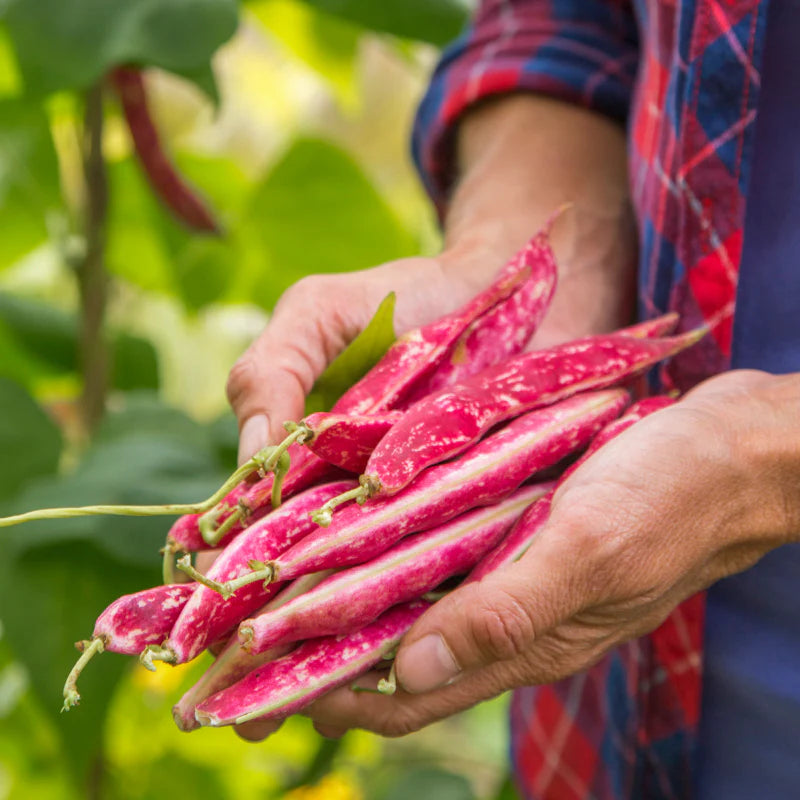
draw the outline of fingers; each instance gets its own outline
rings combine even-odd
[[[285,435],[282,425],[285,420],[297,420],[302,416],[305,397],[327,365],[359,331],[365,321],[349,311],[348,303],[360,307],[357,287],[351,287],[347,276],[317,277],[301,280],[283,295],[264,331],[236,363],[230,373],[227,386],[228,399],[239,421],[240,431],[239,462],[243,462],[263,446],[280,441]]]
[[[239,420],[240,432],[240,464],[264,445],[279,441],[284,436],[282,422],[302,417],[305,396],[328,364],[368,323],[380,303],[390,291],[397,295],[394,323],[396,332],[400,334],[450,311],[471,296],[474,289],[460,272],[446,274],[437,259],[414,257],[400,260],[357,273],[308,277],[295,284],[282,296],[265,330],[233,367],[228,380],[228,398]]]
[[[536,645],[538,639],[580,610],[583,604],[579,574],[565,539],[556,532],[552,532],[552,541],[547,541],[543,531],[535,557],[526,558],[481,580],[461,587],[439,601],[420,618],[405,638],[396,658],[397,679],[406,690],[413,693],[424,693],[448,685],[464,674],[496,664],[524,663],[528,654]]]
[[[261,741],[277,731],[282,724],[282,720],[253,720],[234,726],[234,730],[239,737],[247,741],[254,742]]]
[[[392,696],[355,691],[348,687],[342,687],[323,696],[303,710],[303,714],[311,717],[315,728],[324,735],[336,738],[349,729],[359,728],[389,737],[404,736],[438,720],[443,719],[503,692],[502,680],[496,679],[492,669],[468,676],[456,684],[422,695],[409,694],[400,689]],[[378,678],[387,676],[385,672],[365,675],[358,681],[359,685],[376,685]]]
[[[348,728],[340,725],[327,725],[323,723],[314,721],[313,725],[314,729],[322,736],[329,739],[341,739],[347,732]]]

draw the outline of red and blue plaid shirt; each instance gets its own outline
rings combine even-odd
[[[685,330],[707,322],[713,335],[671,364],[665,379],[682,390],[729,366],[733,315],[760,84],[760,66],[769,0],[483,0],[470,29],[444,53],[418,114],[414,132],[414,153],[429,192],[442,209],[454,177],[453,125],[468,108],[487,97],[520,90],[555,96],[627,122],[629,133],[629,172],[640,237],[639,302],[643,317],[678,310]],[[542,800],[689,798],[700,705],[703,596],[686,601],[654,634],[616,649],[589,671],[553,685],[518,691],[512,705],[512,758],[525,796]]]

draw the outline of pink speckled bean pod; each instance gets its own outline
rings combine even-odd
[[[142,662],[148,667],[152,659],[178,663],[187,662],[199,655],[206,647],[226,634],[244,618],[268,601],[279,588],[275,585],[264,586],[263,580],[242,586],[228,599],[204,585],[198,585],[172,628],[168,639],[158,648],[147,648],[142,655]],[[354,481],[339,481],[311,488],[296,496],[249,528],[244,535],[237,537],[218,557],[207,573],[207,579],[225,583],[252,572],[251,562],[269,561],[313,531],[316,527],[308,514],[326,499],[353,486]]]
[[[317,412],[306,417],[299,423],[286,423],[287,429],[291,431],[301,429],[308,432],[298,442],[327,462],[357,475],[363,471],[374,448],[392,426],[402,418],[403,413],[399,411],[389,411],[380,414],[360,415],[352,415],[330,412]]]
[[[516,291],[476,319],[453,346],[449,354],[430,376],[428,380],[421,383],[403,402],[401,407],[407,408],[420,399],[442,388],[455,384],[489,366],[500,362],[522,351],[538,327],[547,312],[556,287],[557,277],[557,265],[549,240],[549,232],[554,216],[511,260],[501,272],[512,274],[523,266],[529,268],[531,274]]]
[[[338,414],[357,415],[377,414],[394,410],[408,394],[414,392],[417,385],[424,385],[431,374],[437,370],[467,329],[487,312],[519,290],[529,278],[531,271],[523,250],[508,262],[491,285],[456,311],[420,328],[408,332],[396,340],[379,362],[335,403],[331,412]],[[283,485],[282,494],[285,498],[325,478],[331,479],[328,462],[306,450],[293,445],[290,449],[292,464]],[[270,502],[273,481],[271,475],[251,485],[239,499],[239,508],[251,515]],[[239,520],[231,527],[228,534],[234,534],[242,530],[247,520]],[[232,512],[240,515],[238,510],[219,515],[217,525],[223,525]],[[188,520],[184,524],[188,530],[180,532],[187,538],[193,522]]]
[[[404,634],[431,604],[421,600],[395,607],[357,632],[336,637],[326,637],[306,642],[291,653],[252,672],[232,686],[212,696],[197,706],[196,717],[202,726],[217,726],[237,724],[253,719],[282,719],[298,711],[327,692],[347,684],[369,670],[394,651]]]
[[[523,263],[515,264],[512,258],[512,267],[501,270],[499,277],[488,288],[476,295],[461,308],[429,324],[400,336],[377,364],[339,399],[332,410],[352,414],[376,413],[397,408],[402,399],[438,367],[464,332],[477,318],[513,293],[529,276],[530,268]]]
[[[548,519],[552,498],[556,488],[562,484],[582,463],[608,442],[646,416],[670,405],[676,401],[671,398],[664,396],[648,397],[632,405],[622,417],[611,422],[602,429],[593,440],[587,451],[562,474],[556,486],[543,497],[535,502],[525,511],[505,538],[496,548],[477,564],[468,577],[466,581],[479,580],[487,574],[519,559],[527,550],[535,537]]]
[[[392,544],[407,535],[429,529],[473,508],[498,502],[538,471],[550,466],[586,446],[599,429],[622,412],[628,401],[627,393],[621,389],[588,393],[522,416],[477,444],[458,459],[427,470],[400,494],[363,505],[351,504],[334,516],[332,525],[314,532],[271,562],[274,580],[286,580],[309,572],[361,563],[383,552]]]
[[[706,333],[706,328],[672,337],[659,339],[640,338],[616,334],[589,337],[545,350],[522,354],[502,364],[489,368],[458,385],[421,400],[391,429],[374,450],[361,481],[367,496],[395,494],[410,483],[424,469],[463,452],[496,424],[525,412],[563,399],[579,392],[627,382],[661,360],[669,357],[692,345]]]
[[[369,562],[337,572],[306,593],[281,606],[244,621],[239,625],[239,639],[249,652],[259,653],[278,645],[328,635],[344,634],[362,627],[392,606],[418,598],[437,587],[447,578],[467,572],[501,539],[527,507],[551,488],[551,484],[524,486],[500,503],[470,511],[438,527],[409,537]]]
[[[106,651],[129,655],[136,655],[144,648],[162,641],[171,629],[195,588],[195,584],[181,584],[163,585],[120,597],[109,605],[98,617],[94,627],[92,640],[75,643],[83,653],[68,679],[64,690],[65,710],[78,703],[80,697],[75,684],[78,676],[93,655]]]
[[[184,694],[172,710],[174,722],[181,731],[188,732],[200,727],[195,717],[195,707],[210,696],[234,684],[250,672],[268,662],[281,657],[293,649],[295,645],[280,645],[257,654],[251,654],[240,646],[238,637],[235,633],[229,637],[226,645],[196,683]],[[326,571],[305,576],[291,583],[276,595],[258,614],[277,609],[294,598],[303,594],[324,580],[331,573]]]
[[[679,316],[677,312],[669,312],[663,315],[628,326],[615,332],[618,334],[643,338],[658,338],[667,336],[674,332],[679,320]]]

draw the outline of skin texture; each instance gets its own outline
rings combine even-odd
[[[437,257],[403,259],[359,273],[307,277],[281,298],[267,327],[232,369],[227,392],[240,424],[240,457],[245,459],[263,445],[281,440],[283,420],[301,418],[304,396],[327,364],[367,323],[378,304],[390,289],[397,292],[396,327],[399,334],[456,308],[491,280],[491,275],[541,227],[556,208],[569,201],[572,205],[553,226],[552,243],[559,266],[558,287],[547,315],[528,347],[546,347],[585,335],[612,331],[630,321],[634,291],[635,231],[629,205],[624,130],[601,116],[557,101],[535,96],[510,96],[481,106],[463,120],[458,141],[461,178],[453,193],[446,218],[444,248]],[[353,718],[329,713],[314,722],[321,733],[336,734],[347,728]],[[238,726],[238,733],[246,739],[262,739],[278,725],[254,722]],[[381,728],[380,718],[361,722],[366,727]]]
[[[594,439],[584,454],[564,471],[553,489],[527,509],[501,544],[480,561],[466,579],[467,581],[478,580],[496,569],[518,560],[547,521],[553,496],[557,488],[583,463],[601,447],[625,430],[649,414],[668,406],[675,402],[671,398],[661,396],[644,399],[635,404],[620,418],[606,425]]]

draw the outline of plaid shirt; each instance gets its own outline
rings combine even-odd
[[[640,236],[639,301],[643,317],[676,309],[685,330],[706,321],[712,332],[701,345],[674,359],[662,380],[682,389],[729,367],[733,314],[760,81],[760,67],[768,0],[482,0],[472,27],[444,53],[418,114],[414,132],[414,154],[430,194],[441,210],[453,179],[452,124],[473,104],[493,95],[522,90],[554,96],[627,121],[629,132],[629,171]],[[654,634],[616,649],[589,671],[551,686],[519,690],[512,703],[512,757],[523,793],[538,800],[689,798],[700,703],[703,596],[686,601]]]

